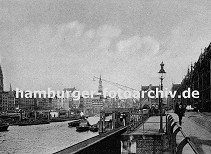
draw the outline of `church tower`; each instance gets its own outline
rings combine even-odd
[[[2,69],[0,64],[0,91],[1,93],[4,89],[3,80],[3,74]]]
[[[103,90],[102,83],[101,74],[100,76],[98,89],[98,93],[102,95],[103,95]]]
[[[13,93],[11,84],[10,82],[10,87],[9,94],[12,95],[13,95]]]

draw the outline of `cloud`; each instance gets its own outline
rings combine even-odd
[[[13,81],[17,87],[25,89],[23,88],[39,89],[43,87],[51,87],[56,89],[60,89],[67,85],[71,86],[76,85],[81,89],[94,88],[88,84],[90,84],[89,78],[100,73],[105,74],[109,77],[113,76],[113,81],[124,81],[126,76],[131,75],[135,75],[138,73],[134,69],[141,69],[143,73],[146,69],[143,66],[149,56],[152,56],[159,51],[159,44],[156,40],[149,36],[145,37],[135,36],[122,40],[122,31],[120,28],[110,25],[102,25],[96,28],[89,29],[85,24],[74,21],[69,23],[53,26],[47,25],[33,26],[25,27],[17,33],[15,35],[12,43],[13,49],[10,54],[13,62],[16,79]],[[133,84],[129,77],[127,81],[128,84]],[[126,57],[131,54],[130,58]]]
[[[149,36],[140,38],[142,37],[138,36],[134,36],[127,39],[123,40],[122,40],[117,43],[117,50],[120,56],[121,55],[131,55],[135,54],[136,56],[140,54],[141,55],[148,53],[146,54],[154,54],[158,53],[159,49],[159,45],[158,41]]]
[[[149,36],[145,37],[142,39],[143,44],[142,42],[143,48],[143,50],[151,54],[157,54],[159,52],[160,46],[159,42],[151,37]]]
[[[122,31],[118,28],[113,26],[105,25],[100,26],[94,29],[88,29],[85,24],[75,21],[69,23],[53,26],[46,24],[38,26],[28,26],[23,28],[18,32],[14,34],[13,39],[11,43],[12,49],[9,54],[11,60],[14,67],[14,74],[17,78],[12,82],[18,87],[23,88],[30,88],[34,89],[51,86],[58,88],[65,84],[72,85],[78,85],[84,88],[89,86],[82,85],[79,79],[97,74],[109,65],[106,60],[108,56],[105,52],[110,46],[114,40],[114,39],[119,37]]]
[[[112,38],[117,37],[121,34],[121,30],[119,28],[109,25],[105,25],[101,26],[97,29],[96,34],[97,37],[104,38]]]
[[[107,2],[82,2],[72,3],[65,0],[63,4],[55,1],[49,3],[43,2],[36,3],[14,2],[2,2],[0,10],[0,18],[2,22],[0,24],[0,52],[2,56],[3,69],[5,76],[5,84],[8,88],[10,82],[16,86],[21,88],[40,89],[51,86],[57,89],[62,89],[66,86],[70,87],[74,85],[86,89],[88,87],[93,88],[92,82],[88,80],[93,77],[91,76],[101,74],[110,80],[133,86],[140,85],[145,85],[160,80],[155,77],[156,73],[159,69],[159,64],[163,60],[169,76],[165,81],[169,78],[175,78],[176,82],[181,82],[181,76],[185,74],[187,66],[191,59],[196,59],[200,53],[201,49],[208,45],[210,41],[210,10],[207,3],[201,2],[194,4],[188,1],[180,2],[164,2],[160,1],[152,2],[140,2],[140,0],[128,1],[119,4],[111,0]],[[97,89],[97,83],[94,88]]]
[[[139,50],[142,46],[142,41],[140,37],[138,36],[134,36],[125,40],[119,41],[117,44],[117,49],[120,55],[121,54],[125,54],[127,55],[131,53],[133,54],[135,51]]]
[[[110,40],[106,38],[102,38],[99,43],[99,49],[105,49],[109,48],[109,47],[111,43],[111,41]]]

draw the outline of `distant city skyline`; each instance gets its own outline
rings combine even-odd
[[[183,1],[167,1],[157,0],[153,1],[127,0],[109,0],[105,1],[93,0],[84,1],[80,0],[76,1],[62,0],[64,1],[48,0],[36,1],[0,1],[0,62],[4,77],[4,89],[8,91],[11,83],[13,89],[18,88],[25,90],[43,90],[50,88],[57,90],[75,87],[79,90],[98,90],[98,82],[93,82],[93,76],[100,76],[104,79],[115,82],[137,89],[141,89],[141,85],[160,85],[158,70],[159,72],[161,60],[165,64],[164,68],[167,73],[164,82],[164,87],[170,88],[172,83],[180,83],[187,72],[188,67],[197,60],[202,50],[209,45],[211,36],[211,7],[210,1],[203,0],[191,2],[187,0]],[[117,89],[103,81],[103,88]]]

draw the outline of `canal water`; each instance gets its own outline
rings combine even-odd
[[[92,137],[98,135],[98,132],[89,132],[91,131],[83,132],[76,132],[76,128],[75,127],[71,128],[68,127],[68,121],[65,122],[60,122],[47,124],[43,125],[25,126],[11,126],[7,129],[10,131],[4,132],[0,132],[0,154],[51,154],[58,151],[77,143]],[[90,117],[88,119],[91,125],[92,124],[96,123],[99,119],[99,117]]]

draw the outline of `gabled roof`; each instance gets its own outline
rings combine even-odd
[[[158,86],[152,86],[151,84],[148,86],[142,86],[142,89],[140,90],[145,91],[151,90],[155,91],[157,87],[158,88],[160,87]]]
[[[68,91],[72,92],[76,90],[76,88],[74,87],[72,88],[65,88],[63,89],[65,92]]]
[[[172,84],[172,86],[171,90],[174,91],[178,90],[181,85],[182,84]]]

